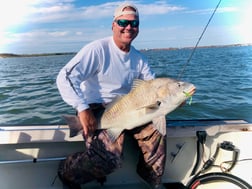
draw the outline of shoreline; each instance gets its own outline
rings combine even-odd
[[[47,56],[51,56],[68,55],[73,55],[77,53],[78,52],[62,52],[60,53],[47,53],[29,54],[23,54],[5,53],[0,53],[0,58],[11,58],[28,57]],[[229,45],[219,45],[203,46],[199,46],[196,48],[218,48],[229,47],[246,46],[252,46],[252,44],[233,44]],[[150,49],[152,48],[144,49],[140,49],[140,51],[147,51],[170,50],[177,50],[188,49],[192,49],[195,47],[189,47],[175,48],[169,47],[171,48],[156,48]]]
[[[47,53],[31,54],[22,54],[6,53],[0,53],[0,58],[13,58],[26,57],[30,57],[45,56],[52,56],[67,55],[71,55],[76,53],[74,52],[64,52],[60,53]]]

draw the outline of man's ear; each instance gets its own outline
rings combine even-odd
[[[113,21],[112,23],[112,27],[111,28],[113,32],[114,23]]]

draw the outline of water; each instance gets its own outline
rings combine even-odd
[[[187,81],[191,82],[196,85],[197,91],[193,97],[192,104],[184,106],[175,110],[166,117],[169,119],[177,119],[181,120],[194,119],[244,119],[252,122],[252,46],[244,47],[230,47],[197,49],[191,61],[188,65],[181,79]],[[57,90],[55,82],[56,77],[60,69],[71,59],[73,55],[62,55],[58,56],[31,57],[23,58],[0,58],[0,125],[27,125],[50,124],[63,124],[62,114],[74,114],[74,110],[62,100]],[[191,53],[192,49],[170,50],[152,50],[144,52],[148,57],[151,66],[156,73],[158,77],[170,77],[177,78]]]

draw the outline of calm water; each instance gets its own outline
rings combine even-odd
[[[191,61],[187,67],[181,79],[187,81],[194,83],[197,87],[197,91],[193,97],[192,104],[181,107],[168,115],[168,119],[178,119],[182,120],[189,119],[245,119],[252,122],[252,45],[245,47],[231,47],[219,48],[197,49]],[[34,57],[24,58],[0,58],[0,125],[60,124],[64,122],[61,116],[63,114],[73,114],[74,110],[69,106],[63,102],[57,90],[55,82],[57,74],[62,67],[71,59],[73,55],[62,55],[60,56]],[[188,49],[184,50],[165,51],[161,50],[149,51],[143,52],[148,56],[151,66],[158,76],[177,78],[192,51]]]

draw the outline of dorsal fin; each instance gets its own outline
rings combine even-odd
[[[143,83],[147,82],[146,81],[141,79],[134,79],[132,86],[132,89],[131,90],[135,89],[137,87]]]

